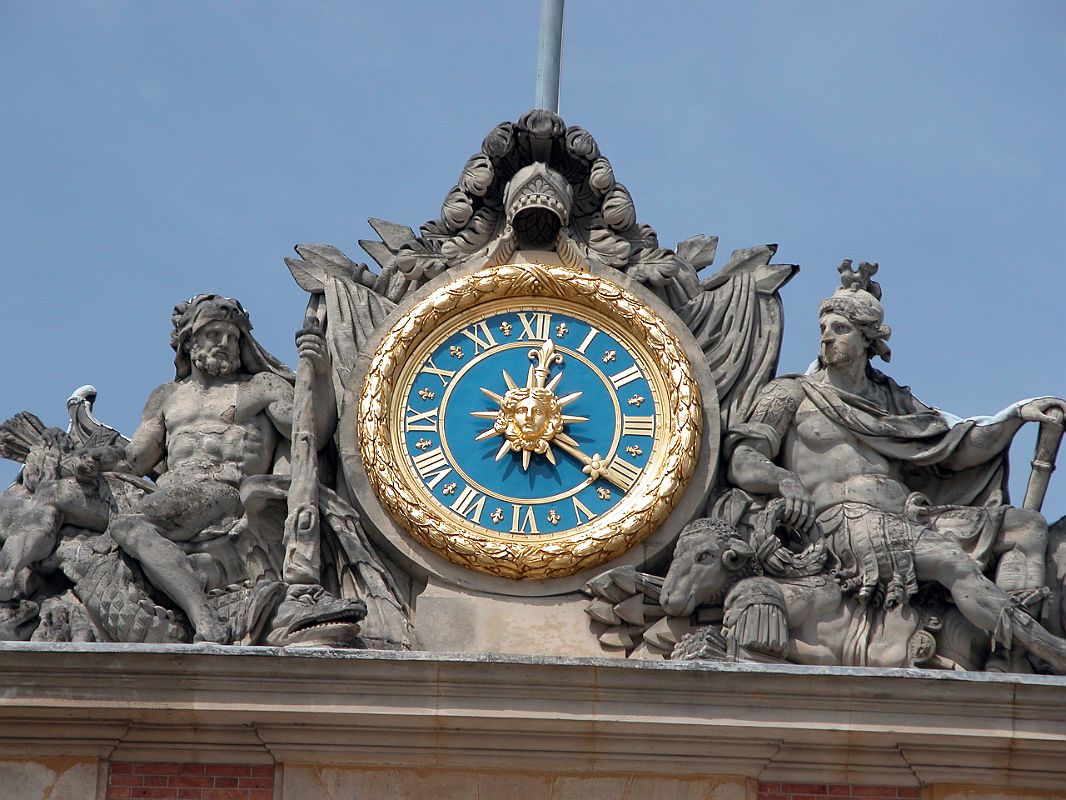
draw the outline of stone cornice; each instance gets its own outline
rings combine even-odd
[[[0,648],[0,758],[42,755],[91,755],[103,758],[334,764],[646,773],[650,775],[738,775],[765,780],[907,784],[950,782],[1055,789],[1066,785],[1066,678],[975,673],[559,658],[159,645],[49,645],[4,643]]]

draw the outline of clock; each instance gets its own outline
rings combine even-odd
[[[391,326],[374,351],[358,397],[356,439],[367,480],[381,504],[408,536],[444,559],[479,572],[510,579],[545,579],[572,575],[616,558],[652,534],[676,506],[697,464],[703,418],[701,392],[683,345],[667,323],[642,299],[603,276],[561,265],[517,264],[487,268],[452,280],[414,303]]]

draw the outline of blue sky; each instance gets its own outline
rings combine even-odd
[[[281,262],[297,242],[329,242],[364,261],[355,240],[369,237],[368,216],[416,226],[434,216],[465,161],[493,125],[526,111],[534,94],[538,2],[8,2],[0,3],[0,266],[6,306],[0,321],[0,417],[30,409],[53,425],[65,423],[64,398],[79,384],[97,385],[99,417],[131,433],[150,389],[172,377],[168,317],[174,303],[204,290],[236,296],[249,308],[262,343],[290,363],[305,301]],[[699,233],[720,235],[719,264],[736,248],[776,241],[779,261],[801,264],[803,272],[785,289],[786,327],[781,372],[802,371],[816,351],[816,302],[834,289],[840,259],[879,261],[894,358],[886,370],[926,401],[964,416],[993,413],[1015,399],[1066,392],[1063,272],[1057,240],[1066,226],[1066,6],[1060,2],[670,2],[569,0],[566,17],[561,116],[590,130],[636,200],[639,221],[653,225],[666,245]],[[1013,486],[1021,494],[1035,437],[1022,435],[1016,447]],[[1053,519],[1066,513],[1066,470],[1054,477],[1045,510]],[[4,463],[0,480],[12,479],[17,467]]]

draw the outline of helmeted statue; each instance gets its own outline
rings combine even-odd
[[[816,525],[838,563],[837,576],[845,593],[853,593],[860,603],[875,603],[889,608],[909,602],[924,584],[936,583],[946,589],[962,616],[1007,649],[1014,643],[1063,669],[1066,664],[1066,643],[1048,634],[1034,619],[1046,594],[1044,587],[1047,523],[1039,513],[1010,506],[1005,502],[1006,456],[1013,437],[1026,421],[1057,423],[1048,411],[1066,409],[1062,399],[1045,398],[1017,403],[992,418],[961,420],[931,408],[869,364],[872,357],[890,358],[879,287],[872,279],[877,265],[864,264],[854,273],[847,261],[841,266],[842,286],[819,306],[821,343],[818,360],[807,374],[776,379],[765,386],[744,422],[730,430],[729,480],[750,493],[784,498],[783,521],[804,532]]]

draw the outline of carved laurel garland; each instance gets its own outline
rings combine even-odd
[[[702,426],[702,403],[699,388],[681,343],[665,323],[638,298],[607,279],[571,267],[522,264],[493,267],[460,278],[430,295],[404,315],[380,344],[368,370],[358,404],[360,452],[369,482],[386,509],[418,542],[454,563],[493,575],[515,579],[542,579],[568,576],[617,558],[653,533],[679,501],[696,466]],[[398,462],[408,456],[395,449],[390,404],[402,366],[424,337],[457,314],[489,301],[523,296],[563,298],[580,303],[615,319],[658,360],[665,390],[663,414],[666,451],[658,469],[646,469],[622,502],[591,522],[550,540],[503,541],[468,530],[431,508],[412,491]]]

